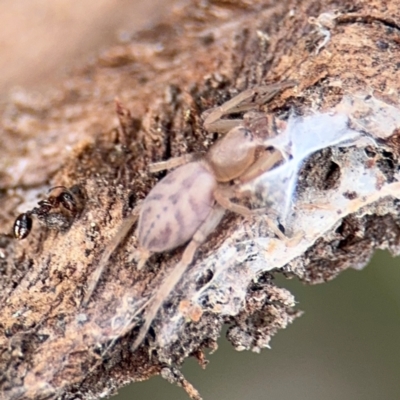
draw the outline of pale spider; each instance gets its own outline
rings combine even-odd
[[[204,126],[207,131],[214,132],[227,133],[212,146],[204,156],[189,154],[151,165],[150,170],[153,172],[178,167],[154,186],[142,203],[135,207],[130,217],[124,221],[117,234],[107,247],[89,284],[83,304],[87,304],[112,254],[127,235],[134,223],[138,220],[137,234],[138,244],[137,257],[139,269],[143,267],[151,254],[168,251],[188,242],[180,261],[168,275],[152,297],[145,303],[144,322],[132,347],[135,350],[142,342],[159,309],[175,287],[188,267],[192,262],[196,251],[210,233],[214,231],[224,215],[226,209],[245,216],[263,215],[275,234],[282,239],[286,238],[272,221],[267,218],[265,208],[253,210],[230,200],[237,196],[236,189],[240,183],[251,179],[270,169],[285,156],[281,151],[265,152],[260,156],[258,150],[268,146],[268,140],[255,137],[251,131],[244,126],[243,120],[221,119],[225,115],[244,112],[269,101],[279,92],[289,87],[294,86],[294,82],[283,82],[244,91],[221,106],[214,109],[205,117]],[[134,314],[137,316],[144,306]]]

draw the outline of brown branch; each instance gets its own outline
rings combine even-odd
[[[275,286],[271,268],[310,283],[326,282],[348,267],[365,265],[376,248],[387,248],[398,255],[400,232],[397,177],[399,146],[397,109],[399,84],[395,71],[399,64],[400,12],[395,4],[366,0],[357,2],[305,0],[304,1],[212,1],[193,1],[180,8],[154,28],[137,34],[130,43],[109,49],[92,64],[83,67],[51,93],[38,97],[22,95],[2,111],[1,122],[2,152],[0,162],[1,225],[5,234],[11,231],[15,215],[36,205],[28,204],[37,192],[45,195],[49,185],[81,186],[87,198],[82,212],[72,215],[55,208],[34,220],[33,232],[23,241],[0,237],[1,292],[0,347],[0,394],[7,399],[75,398],[79,392],[85,398],[112,392],[129,381],[144,380],[158,373],[184,387],[194,398],[199,396],[177,369],[186,358],[193,355],[204,362],[201,349],[214,346],[224,323],[229,322],[228,338],[236,348],[259,349],[268,345],[270,337],[297,317],[292,294]],[[252,86],[291,79],[300,83],[277,97],[262,109],[287,119],[291,109],[302,115],[335,110],[348,116],[354,129],[368,133],[370,142],[340,150],[330,147],[312,156],[300,174],[295,216],[290,229],[306,231],[305,239],[290,249],[274,238],[268,227],[257,218],[248,220],[229,214],[198,253],[196,260],[158,316],[144,344],[134,354],[130,350],[140,320],[131,318],[180,258],[182,249],[152,257],[144,270],[138,272],[130,261],[136,242],[133,234],[116,253],[88,308],[81,307],[89,277],[95,269],[105,247],[129,213],[161,176],[147,174],[148,163],[187,153],[205,151],[215,139],[203,129],[200,114]],[[311,219],[324,209],[320,204],[326,204],[325,224]],[[50,229],[39,227],[38,220]]]

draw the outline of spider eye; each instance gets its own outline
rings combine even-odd
[[[253,137],[253,136],[250,130],[245,129],[243,130],[244,134],[244,137],[247,139],[252,139]]]

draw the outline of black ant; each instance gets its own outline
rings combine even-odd
[[[56,186],[50,189],[48,193],[52,193],[47,199],[39,201],[38,206],[29,211],[20,214],[15,220],[13,228],[13,234],[14,238],[21,240],[26,238],[31,231],[33,221],[31,216],[35,216],[48,227],[59,230],[64,231],[69,228],[72,223],[74,218],[81,212],[84,204],[85,195],[82,189],[79,185],[75,185],[68,189],[64,186]],[[58,212],[51,212],[56,208]]]

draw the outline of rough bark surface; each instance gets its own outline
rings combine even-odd
[[[329,110],[338,105],[347,93],[368,93],[386,104],[397,105],[399,96],[400,42],[400,10],[396,2],[380,0],[348,1],[309,0],[280,2],[264,0],[200,1],[181,2],[159,25],[135,35],[129,43],[114,47],[80,69],[51,93],[36,95],[20,92],[2,111],[0,123],[2,145],[0,164],[0,223],[4,234],[10,233],[16,214],[35,205],[38,192],[45,196],[48,187],[82,185],[86,198],[84,208],[68,229],[61,230],[57,212],[43,221],[48,229],[35,222],[32,232],[24,242],[0,236],[0,396],[7,399],[95,398],[113,393],[123,385],[159,374],[185,388],[193,398],[200,397],[196,391],[180,374],[178,368],[187,357],[194,356],[202,363],[202,349],[214,346],[224,323],[229,323],[228,337],[236,348],[258,350],[267,345],[270,337],[299,315],[290,292],[275,286],[269,267],[254,276],[243,290],[244,299],[229,298],[229,292],[213,288],[216,300],[204,300],[204,310],[176,326],[179,331],[160,334],[164,321],[173,319],[193,286],[200,288],[212,280],[211,260],[205,269],[202,260],[212,257],[223,244],[242,230],[260,230],[259,235],[271,234],[254,220],[244,222],[242,217],[229,214],[197,254],[196,261],[158,317],[144,344],[133,354],[129,348],[138,330],[127,328],[128,310],[150,295],[160,283],[164,275],[179,259],[182,249],[154,256],[143,270],[137,271],[131,261],[135,238],[132,234],[116,254],[87,309],[81,306],[89,277],[93,272],[106,245],[116,232],[122,220],[163,174],[150,175],[145,168],[150,163],[187,153],[207,150],[216,137],[203,129],[200,114],[250,87],[290,79],[298,80],[298,86],[283,93],[266,106],[269,113],[282,113],[294,108],[299,114],[317,110]],[[388,248],[395,254],[400,254],[399,202],[393,196],[376,196],[376,202],[362,199],[336,226],[274,272],[295,276],[309,283],[321,283],[333,278],[347,267],[363,267],[376,248]],[[299,198],[320,199],[336,187],[351,156],[364,158],[370,169],[381,173],[381,187],[394,182],[399,168],[399,138],[397,130],[385,125],[372,136],[380,140],[378,146],[333,153],[329,148],[314,155],[303,169],[299,186]],[[358,196],[356,188],[344,196],[355,202]],[[170,343],[158,338],[171,334]]]

